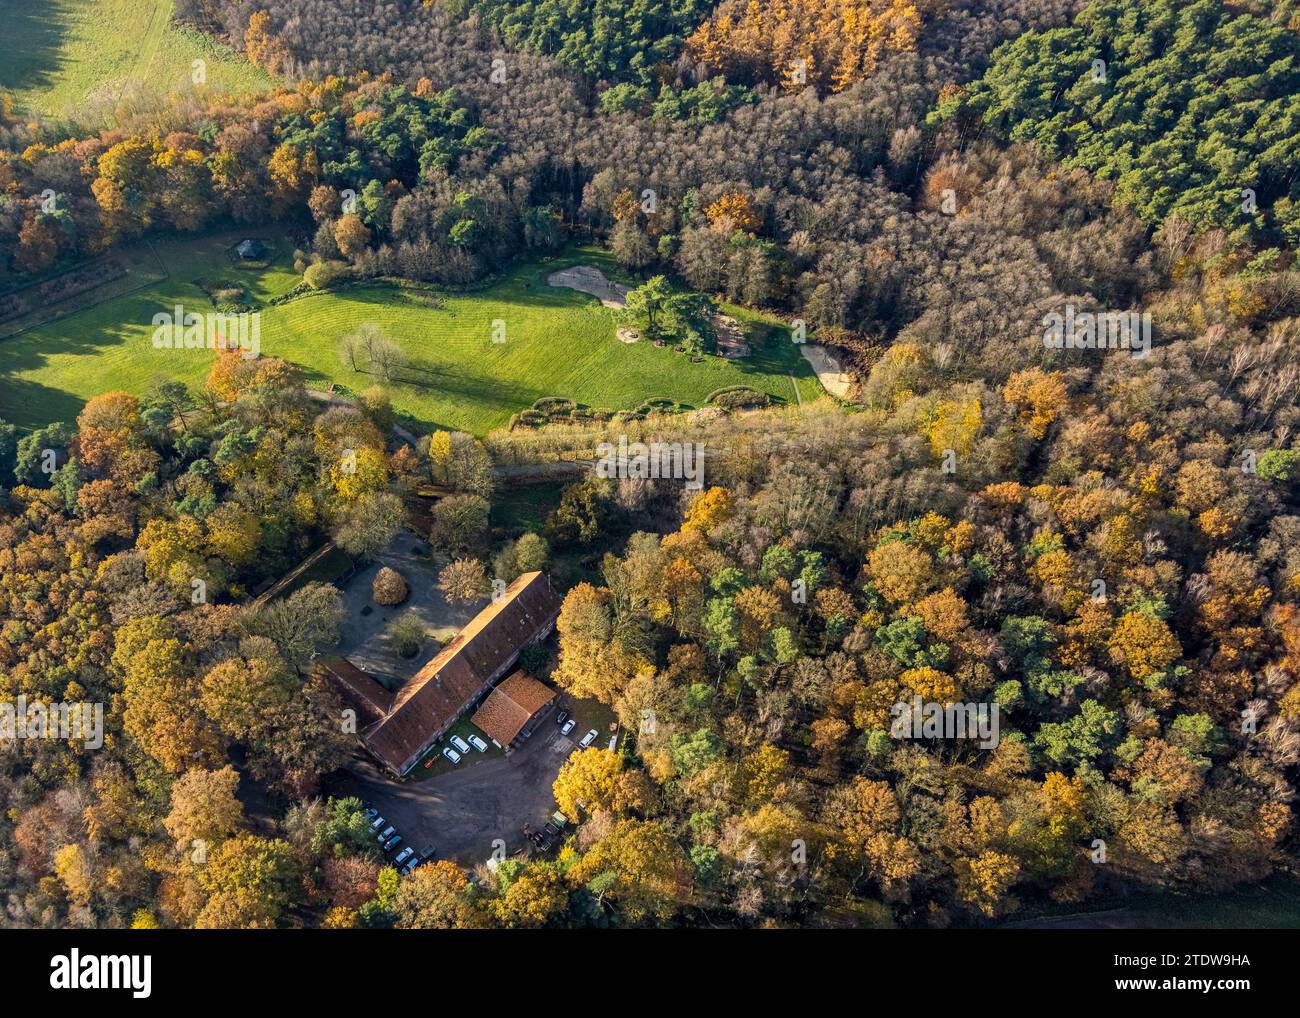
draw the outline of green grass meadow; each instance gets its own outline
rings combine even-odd
[[[395,408],[414,424],[483,433],[506,424],[512,414],[544,396],[561,396],[596,408],[633,409],[649,398],[665,398],[700,407],[715,388],[744,383],[793,404],[796,380],[802,400],[815,399],[822,391],[808,364],[777,321],[734,308],[726,308],[746,325],[755,344],[751,356],[735,362],[709,356],[698,363],[673,350],[646,343],[623,344],[615,336],[617,314],[589,295],[545,284],[546,276],[565,265],[587,263],[614,272],[606,254],[581,248],[546,262],[524,263],[485,289],[432,301],[426,292],[377,283],[312,294],[260,312],[261,353],[286,358],[302,367],[314,388],[333,382],[355,393],[381,380],[346,366],[339,354],[340,339],[364,323],[375,323],[401,345],[409,362],[388,386]],[[134,292],[97,298],[93,291],[82,298],[88,306],[0,340],[0,416],[26,429],[75,417],[88,398],[118,388],[141,395],[160,374],[200,386],[214,356],[207,350],[157,350],[152,344],[154,314],[182,305],[186,311],[211,312],[214,308],[199,282],[240,285],[260,305],[297,285],[288,241],[258,233],[272,250],[264,267],[240,266],[230,252],[244,233],[227,231],[196,238],[161,241],[123,254],[139,271]],[[497,323],[504,323],[505,343],[492,342]],[[148,267],[167,276],[149,282]]]
[[[172,91],[206,89],[208,93],[238,95],[271,87],[273,79],[229,48],[196,31],[171,23],[173,0],[0,0],[0,22],[4,44],[0,49],[0,88],[13,93],[17,110],[56,118],[81,119],[88,100],[105,99],[110,110],[125,86],[138,86],[145,95],[165,95]],[[197,87],[192,80],[193,60],[205,60],[206,81]]]
[[[633,409],[649,398],[665,398],[696,407],[716,388],[745,383],[787,401],[815,399],[823,390],[778,322],[727,307],[749,330],[753,354],[739,363],[708,356],[701,362],[647,343],[621,344],[615,337],[616,314],[588,295],[545,285],[546,275],[565,265],[587,261],[615,275],[607,255],[583,249],[545,263],[525,264],[484,290],[433,301],[424,293],[378,283],[308,296],[261,311],[261,352],[296,362],[318,388],[332,382],[356,393],[379,380],[342,364],[339,340],[365,322],[376,324],[400,343],[410,362],[389,385],[395,408],[413,424],[486,433],[543,396],[561,396],[596,408]],[[230,251],[243,234],[227,231],[197,238],[169,239],[111,253],[126,274],[0,325],[0,417],[28,428],[75,417],[88,398],[116,388],[141,394],[162,374],[198,386],[209,372],[211,352],[152,348],[153,316],[180,304],[188,311],[215,311],[199,283],[237,283],[260,305],[297,285],[288,242],[261,234],[273,251],[265,267],[236,265]],[[235,94],[269,87],[272,79],[224,46],[171,22],[173,0],[0,0],[5,45],[0,48],[0,88],[13,92],[18,109],[59,119],[108,116],[125,87],[156,95],[193,89]],[[196,87],[191,80],[192,61],[206,60],[207,84]],[[503,322],[505,343],[491,341]]]

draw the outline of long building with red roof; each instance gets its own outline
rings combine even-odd
[[[519,577],[467,624],[465,628],[395,693],[388,693],[376,679],[340,658],[321,662],[320,668],[367,724],[359,732],[364,745],[386,767],[398,776],[405,776],[466,710],[480,702],[496,681],[509,672],[526,646],[544,640],[553,629],[562,601],[544,574],[532,571]]]

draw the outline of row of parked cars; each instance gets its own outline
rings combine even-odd
[[[575,727],[576,720],[571,718],[567,710],[562,710],[557,713],[556,722],[560,727],[561,736],[569,736]],[[579,741],[579,747],[584,749],[589,747],[599,735],[597,729],[590,729]]]
[[[459,764],[464,756],[474,750],[480,753],[486,753],[489,746],[478,734],[470,734],[467,739],[453,734],[447,741],[451,744],[441,749],[441,755],[454,765]],[[567,710],[560,710],[555,718],[562,735],[567,736],[574,730],[576,723]],[[589,748],[600,734],[596,729],[591,729],[577,742],[580,748]],[[434,757],[431,756],[424,761],[424,768],[432,767]]]
[[[470,734],[467,741],[456,734],[449,739],[451,745],[443,748],[442,755],[454,765],[459,763],[463,756],[469,754],[472,748],[480,753],[487,753],[488,745],[482,738],[475,734]],[[424,762],[426,768],[432,765],[433,758],[431,757]]]
[[[388,823],[375,807],[367,805],[364,812],[370,827],[383,851],[391,855],[393,863],[403,875],[409,875],[417,867],[431,860],[433,852],[419,853],[408,845],[400,847],[402,839],[396,831],[394,826]]]

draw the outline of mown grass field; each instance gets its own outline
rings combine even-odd
[[[4,44],[0,48],[0,88],[12,92],[18,109],[57,118],[81,118],[87,115],[86,104],[112,109],[124,88],[135,85],[147,96],[205,88],[209,93],[238,95],[248,91],[262,91],[273,83],[269,75],[245,61],[239,54],[195,31],[171,23],[173,0],[0,0],[0,15]],[[197,87],[192,80],[193,60],[205,60],[206,82]]]
[[[1293,876],[1278,873],[1259,884],[1211,894],[1198,895],[1169,891],[1135,895],[1112,908],[1100,907],[1088,912],[1069,912],[1069,906],[1059,906],[1038,917],[1005,922],[1008,928],[1082,929],[1300,929],[1300,882]]]
[[[409,362],[388,386],[396,409],[417,426],[454,428],[481,434],[507,423],[511,414],[546,396],[561,396],[598,408],[632,409],[659,396],[697,407],[717,388],[743,383],[794,403],[796,381],[803,401],[814,399],[823,392],[806,362],[778,324],[747,312],[727,309],[768,338],[745,360],[727,361],[711,356],[696,364],[680,353],[646,343],[623,344],[615,337],[616,313],[586,294],[546,285],[546,276],[564,265],[586,263],[613,272],[606,256],[595,250],[574,250],[549,262],[525,263],[486,289],[432,303],[424,293],[375,284],[311,295],[261,311],[261,352],[300,364],[315,388],[334,382],[355,393],[379,380],[345,365],[339,353],[340,339],[364,323],[375,323],[401,345]],[[25,428],[74,418],[89,397],[116,389],[142,394],[160,374],[199,386],[207,374],[214,354],[205,350],[157,350],[152,346],[153,316],[181,304],[186,311],[212,312],[212,305],[198,282],[237,282],[260,304],[291,289],[297,282],[287,241],[263,234],[274,253],[264,268],[248,268],[233,263],[230,252],[242,233],[226,232],[153,245],[169,276],[127,295],[99,300],[88,307],[0,341],[0,416]],[[503,321],[506,342],[493,343],[493,327]]]

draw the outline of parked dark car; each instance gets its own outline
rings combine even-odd
[[[560,710],[557,715],[555,720],[557,724],[562,726],[569,717],[569,712],[566,710]]]

